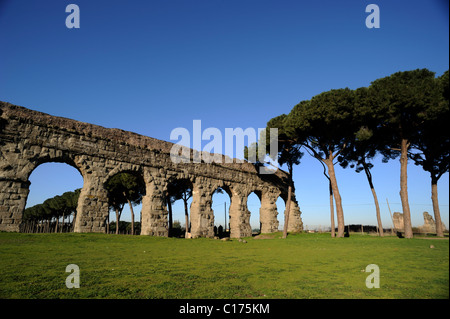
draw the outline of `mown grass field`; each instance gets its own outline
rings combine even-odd
[[[34,234],[0,233],[0,298],[212,298],[216,299],[229,298],[237,299],[248,298],[432,298],[449,298],[449,241],[436,239],[400,239],[396,237],[381,238],[365,235],[353,235],[348,238],[330,238],[330,234],[302,234],[290,235],[286,238],[260,239],[247,238],[247,244],[234,240],[226,242],[212,239],[184,239],[98,234]],[[380,271],[380,288],[368,289],[364,283],[369,273],[363,272],[368,264],[378,264]],[[68,275],[65,271],[67,264],[77,264],[80,269],[80,288],[68,289],[65,284]]]

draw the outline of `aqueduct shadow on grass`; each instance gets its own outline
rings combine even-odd
[[[247,196],[254,191],[261,199],[260,218],[262,232],[268,233],[277,231],[278,227],[276,202],[279,196],[286,197],[287,191],[287,175],[279,169],[275,174],[259,175],[251,163],[173,163],[170,158],[172,143],[117,129],[110,129],[69,119],[49,115],[0,101],[0,231],[18,231],[20,226],[29,190],[29,176],[38,165],[49,162],[61,162],[72,166],[80,172],[84,181],[78,203],[74,232],[105,232],[106,221],[109,214],[108,193],[105,184],[111,177],[121,172],[131,172],[142,177],[145,184],[145,195],[142,199],[141,222],[141,235],[168,236],[168,214],[166,202],[167,189],[171,181],[178,179],[190,180],[192,187],[192,202],[190,206],[190,220],[192,237],[214,237],[214,213],[211,207],[213,192],[221,186],[230,196],[229,219],[232,238],[251,236],[250,215],[247,205]],[[294,197],[290,212],[289,231],[296,232],[302,230],[301,213]]]

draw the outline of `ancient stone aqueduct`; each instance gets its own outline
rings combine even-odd
[[[168,236],[168,215],[165,203],[165,196],[168,184],[177,179],[187,179],[192,183],[193,195],[190,213],[192,237],[214,237],[214,213],[211,206],[213,192],[220,186],[230,195],[229,219],[232,238],[251,236],[250,213],[247,207],[247,196],[254,191],[261,200],[260,217],[262,234],[278,231],[277,209],[276,201],[280,195],[285,200],[287,196],[287,177],[280,169],[274,174],[259,175],[254,165],[247,163],[177,163],[173,163],[170,158],[172,143],[117,129],[110,129],[69,119],[49,115],[0,101],[0,231],[19,231],[30,185],[29,176],[38,165],[49,162],[60,162],[69,164],[78,170],[83,178],[84,182],[78,203],[74,232],[105,232],[107,215],[109,215],[108,194],[104,186],[108,179],[120,172],[130,172],[141,175],[146,185],[146,193],[142,201],[141,222],[141,235]],[[288,230],[293,232],[302,230],[301,214],[294,196],[290,212],[290,217]]]

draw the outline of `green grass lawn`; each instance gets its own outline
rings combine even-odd
[[[34,234],[0,233],[0,298],[234,298],[449,298],[449,241],[436,239],[400,239],[396,237],[381,238],[365,235],[354,235],[348,238],[330,238],[330,234],[302,234],[290,235],[286,238],[260,239],[247,238],[247,244],[234,240],[226,242],[212,239],[183,239],[136,236],[96,234]],[[80,269],[80,288],[68,289],[64,283],[68,275],[65,271],[67,264],[77,264]],[[364,271],[368,264],[377,264],[380,270],[380,288],[368,289],[365,284],[366,278],[369,274]]]

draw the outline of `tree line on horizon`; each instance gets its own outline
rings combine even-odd
[[[57,195],[51,198],[46,199],[43,203],[29,207],[24,210],[23,218],[24,224],[22,227],[22,232],[34,232],[36,227],[41,231],[50,232],[50,225],[54,223],[54,232],[62,231],[69,226],[69,231],[73,231],[73,222],[76,217],[76,211],[79,195],[82,189],[77,189],[74,191],[70,191],[66,192],[61,195]],[[62,225],[59,225],[59,220],[62,219]],[[72,222],[69,217],[73,215]]]
[[[437,186],[438,181],[443,174],[449,171],[449,137],[447,128],[449,117],[449,70],[437,78],[429,69],[418,69],[410,71],[398,72],[386,77],[375,80],[368,87],[335,89],[320,93],[309,100],[302,101],[293,107],[289,114],[282,114],[267,121],[266,130],[278,128],[277,142],[279,151],[276,155],[280,166],[287,165],[289,184],[285,215],[285,225],[283,237],[287,236],[291,195],[294,190],[292,175],[294,166],[300,164],[304,151],[319,161],[323,167],[323,173],[329,184],[331,236],[344,237],[344,212],[335,171],[336,163],[345,168],[349,167],[365,174],[373,196],[380,237],[383,233],[379,205],[371,172],[373,165],[371,161],[377,155],[382,155],[384,163],[400,158],[400,192],[404,221],[404,234],[407,239],[413,237],[407,187],[407,164],[410,159],[430,174],[433,208],[436,224],[437,236],[442,237],[444,229],[440,215]],[[260,145],[254,143],[244,150],[245,159],[254,158],[258,154]],[[270,134],[266,134],[265,152],[269,157]],[[336,206],[337,228],[335,235],[334,202]],[[258,165],[263,165],[266,161],[259,159]]]

